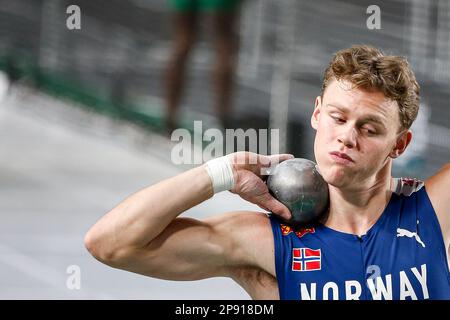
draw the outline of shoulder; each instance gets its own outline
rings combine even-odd
[[[214,216],[208,218],[204,220],[215,228],[218,233],[229,234],[235,237],[242,237],[246,239],[251,239],[251,237],[258,234],[265,235],[271,234],[271,222],[268,214],[262,212],[250,211],[235,211],[231,212],[227,212]]]
[[[447,245],[449,244],[450,238],[450,198],[449,194],[450,190],[450,163],[447,163],[434,175],[425,181],[425,187],[429,198],[438,218]]]
[[[233,212],[229,212],[206,219],[205,222],[211,223],[214,227],[217,233],[225,237],[232,237],[236,245],[254,247],[256,248],[264,244],[270,243],[273,239],[270,219],[267,213],[251,211],[235,211]]]
[[[274,242],[270,219],[267,214],[262,212],[246,211],[235,211],[225,213],[205,219],[205,222],[211,224],[214,234],[228,244],[226,257],[232,260],[228,264],[233,271],[237,267],[250,267],[259,268],[272,275],[275,275],[274,248]]]

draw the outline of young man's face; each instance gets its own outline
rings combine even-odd
[[[335,187],[354,188],[375,182],[379,172],[388,165],[390,159],[399,156],[405,149],[411,138],[411,133],[407,130],[399,134],[400,124],[397,103],[386,98],[382,92],[365,90],[353,88],[349,82],[333,80],[325,90],[323,97],[316,98],[316,105],[311,119],[311,123],[316,132],[314,147],[315,157],[321,173],[326,181]]]

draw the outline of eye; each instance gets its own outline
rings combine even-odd
[[[336,121],[334,122],[341,123],[345,123],[345,120],[342,118],[336,116],[332,116],[332,118]]]
[[[365,127],[367,128],[362,128],[362,130],[371,135],[375,135],[377,132],[371,128],[369,128]]]

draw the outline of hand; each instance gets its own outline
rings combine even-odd
[[[270,167],[286,160],[294,158],[292,154],[280,154],[268,156],[249,152],[238,152],[227,155],[232,163],[235,182],[235,186],[230,191],[238,195],[242,198],[257,205],[264,210],[269,211],[289,221],[291,215],[289,209],[271,195],[265,181],[267,178]]]

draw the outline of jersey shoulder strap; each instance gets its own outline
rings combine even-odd
[[[402,177],[400,178],[393,178],[391,190],[395,193],[399,195],[402,195],[409,196],[415,192],[420,190],[424,185],[424,181],[414,178],[408,178]]]

